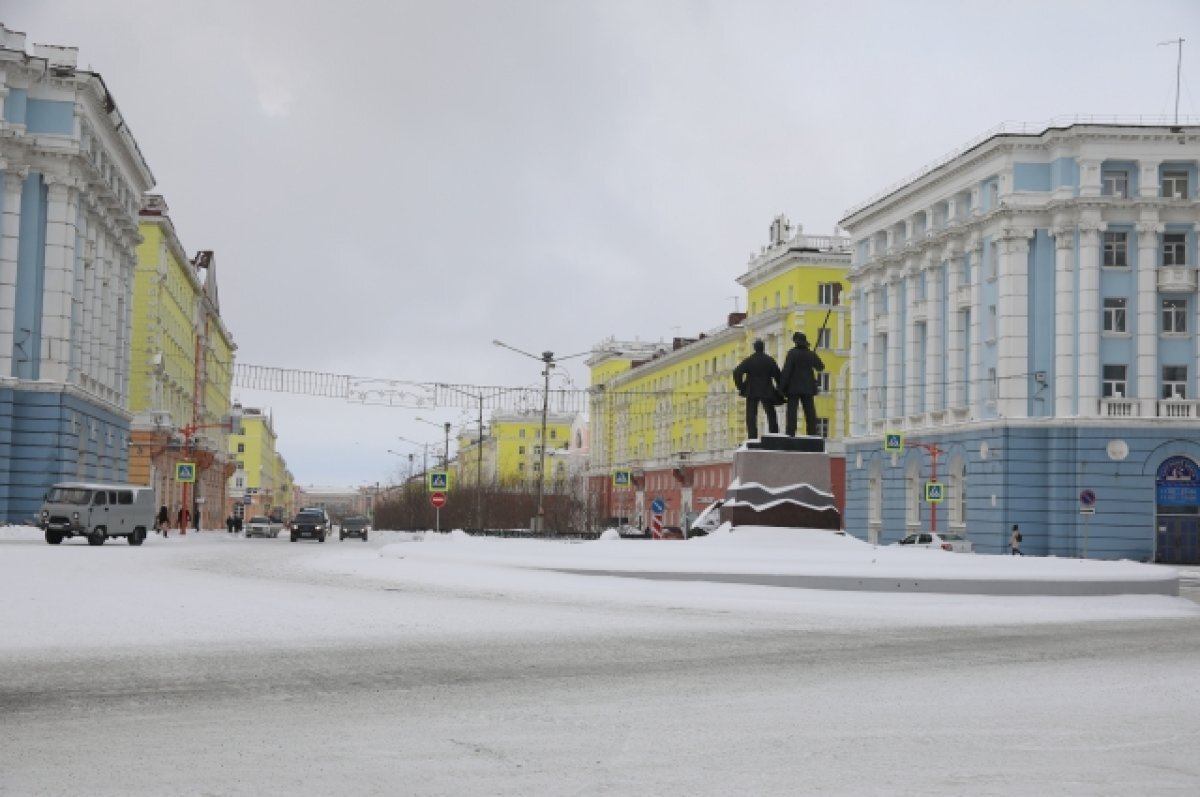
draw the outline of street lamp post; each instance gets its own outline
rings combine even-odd
[[[476,497],[476,527],[482,529],[483,524],[481,499],[482,495],[483,447],[484,426],[483,421],[483,411],[484,397],[482,393],[478,394],[468,392],[444,383],[442,387],[476,400],[478,404],[478,417],[479,431],[476,443],[477,447],[477,470]]]
[[[544,513],[545,452],[546,454],[549,384],[551,369],[560,361],[590,354],[590,350],[562,357],[555,358],[554,353],[550,351],[544,351],[540,357],[509,345],[499,340],[493,339],[493,345],[505,348],[533,359],[541,361],[544,365],[542,373],[544,380],[542,413],[541,418],[541,439],[537,485],[537,515],[535,519],[538,532],[543,531]]]
[[[441,424],[430,421],[417,416],[416,420],[436,427],[442,428],[444,432],[445,438],[443,454],[443,469],[448,469],[449,453],[449,435],[452,424],[448,421]]]

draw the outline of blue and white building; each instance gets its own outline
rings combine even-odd
[[[35,45],[27,52],[25,35],[0,26],[0,426],[0,521],[27,522],[36,512],[47,485],[71,478],[125,480],[127,473],[130,416],[128,410],[131,292],[142,194],[153,186],[153,177],[111,94],[98,74],[78,69],[75,48]]]
[[[842,222],[855,243],[850,279],[853,323],[852,434],[847,440],[847,528],[853,534],[885,544],[931,524],[967,535],[981,552],[1005,552],[1012,524],[1020,524],[1026,553],[1183,562],[1200,562],[1200,391],[1197,331],[1200,327],[1197,267],[1199,126],[1186,124],[1068,123],[1017,129],[1000,127],[911,179],[847,213]],[[934,450],[942,504],[926,502],[925,484],[933,478]],[[902,436],[902,451],[885,451],[885,434]]]

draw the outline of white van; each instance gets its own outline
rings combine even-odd
[[[141,545],[155,521],[154,490],[148,486],[121,484],[77,482],[65,482],[54,485],[45,496],[39,518],[47,544],[57,545],[65,538],[85,535],[90,545],[101,545],[110,537],[125,537],[130,545]]]

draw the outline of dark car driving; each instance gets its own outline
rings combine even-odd
[[[368,539],[369,521],[366,517],[349,517],[342,520],[340,526],[340,540],[344,540],[348,537],[358,537],[365,541]]]
[[[327,534],[331,532],[330,526],[324,512],[319,510],[314,511],[303,510],[294,517],[290,527],[290,541],[295,542],[301,538],[311,538],[323,543]]]

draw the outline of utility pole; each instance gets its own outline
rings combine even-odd
[[[1182,47],[1185,39],[1181,37],[1180,38],[1159,43],[1159,47],[1173,44],[1177,45],[1177,57],[1176,86],[1174,110],[1174,124],[1177,126],[1179,122],[1179,110],[1181,75]]]

